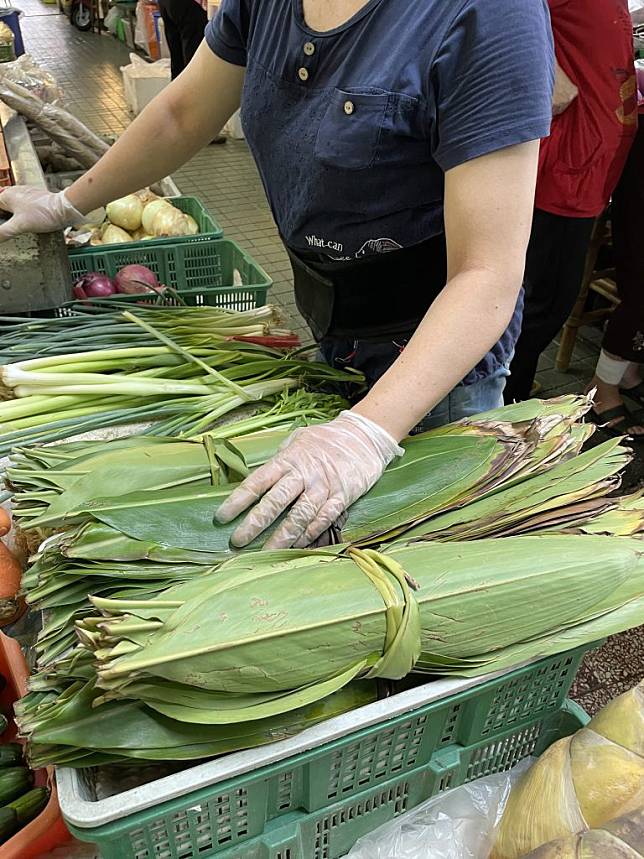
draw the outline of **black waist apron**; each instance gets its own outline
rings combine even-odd
[[[296,254],[287,247],[293,269],[296,306],[318,342],[327,338],[347,338],[377,341],[410,334],[415,330],[431,304],[446,284],[447,274],[445,238],[442,234],[411,247],[350,261],[334,261],[317,254]]]

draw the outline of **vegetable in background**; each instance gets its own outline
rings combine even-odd
[[[192,217],[174,206],[171,198],[161,198],[147,190],[110,202],[106,208],[106,219],[101,228],[91,240],[92,245],[121,243],[146,240],[151,238],[196,235],[199,231],[198,224]]]
[[[74,297],[80,300],[86,300],[89,298],[104,298],[113,295],[116,291],[115,287],[110,277],[101,273],[93,272],[85,275],[75,282],[73,289]]]
[[[13,622],[24,610],[24,600],[19,596],[22,574],[22,565],[4,543],[0,541],[0,626]]]
[[[48,788],[40,787],[29,790],[0,808],[0,844],[4,843],[20,829],[36,817],[46,806],[49,800],[50,792]],[[0,770],[0,784],[1,782],[2,774]]]
[[[131,233],[140,228],[143,211],[143,204],[140,198],[135,194],[130,194],[125,197],[108,204],[106,207],[106,212],[107,218],[114,226],[119,227]]]
[[[165,289],[159,282],[155,274],[150,269],[145,266],[137,264],[129,264],[119,270],[114,279],[115,292],[128,294],[151,293],[159,293]]]
[[[575,835],[553,841],[536,849],[522,859],[644,859],[644,807],[605,824],[601,828],[584,831]]]
[[[634,811],[644,812],[644,683],[612,701],[597,714],[586,727],[550,746],[525,774],[513,789],[503,815],[491,859],[520,859],[531,851],[552,840],[605,826],[608,821]]]
[[[101,315],[84,333],[104,329],[91,351],[62,354],[49,343],[43,357],[5,364],[0,371],[4,385],[13,392],[15,399],[0,402],[0,450],[6,453],[18,445],[50,442],[99,428],[148,422],[157,424],[151,431],[168,435],[195,434],[207,430],[232,411],[251,407],[259,409],[265,399],[268,412],[283,393],[309,385],[362,382],[362,376],[285,354],[270,346],[282,344],[289,349],[293,344],[293,335],[271,330],[272,309],[238,314],[202,308],[185,308],[153,314],[124,312],[119,318],[125,321],[116,349],[112,347],[108,324]],[[246,337],[258,329],[269,336]],[[259,326],[245,324],[252,319],[262,320]],[[63,325],[60,345],[67,343]]]
[[[186,236],[198,233],[198,226],[192,217],[171,206],[167,206],[159,209],[152,221],[151,234],[157,236]]]
[[[142,215],[142,222],[141,226],[145,233],[152,234],[153,222],[156,215],[170,205],[164,198],[158,198],[147,203],[144,208]]]
[[[26,321],[23,317],[0,317],[0,365],[39,357],[139,345],[157,346],[158,338],[124,316],[122,311],[130,309],[130,305],[111,301],[107,312],[96,312],[94,305],[101,306],[98,301],[89,306],[81,304],[74,307],[70,316],[48,319],[31,319]],[[293,333],[282,328],[276,307],[268,305],[243,311],[231,311],[209,306],[191,307],[158,307],[153,305],[137,309],[137,318],[149,323],[181,345],[187,347],[196,343],[207,345],[224,340],[235,339],[283,349],[300,346],[299,340]]]
[[[33,775],[31,771],[23,766],[17,766],[13,767],[5,767],[0,770],[0,807],[22,795],[31,788],[33,781]]]
[[[0,744],[0,768],[16,765],[22,762],[23,756],[23,751],[22,746],[18,743],[6,743],[4,744]]]
[[[119,227],[108,223],[107,225],[101,234],[101,244],[114,244],[130,242],[132,241],[132,236],[127,232]]]

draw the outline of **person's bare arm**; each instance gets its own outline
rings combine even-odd
[[[239,105],[245,69],[218,58],[203,41],[186,70],[156,97],[133,122],[99,162],[67,190],[67,197],[75,208],[86,213],[150,184],[172,173],[215,137]]]
[[[552,104],[554,116],[561,114],[566,110],[578,95],[578,88],[562,69],[557,61],[555,64],[555,79]]]
[[[245,69],[220,60],[203,41],[192,61],[184,72],[152,101],[97,164],[65,191],[55,192],[32,186],[14,186],[0,191],[0,213],[10,213],[9,220],[0,217],[0,243],[25,233],[46,233],[84,222],[86,215],[111,201],[141,189],[172,173],[215,137],[239,105]]]
[[[445,222],[448,258],[448,281],[400,357],[354,410],[378,424],[398,440],[402,439],[416,423],[447,395],[498,340],[511,319],[523,278],[527,245],[531,227],[538,158],[539,142],[534,141],[505,149],[471,161],[448,171],[445,186]]]

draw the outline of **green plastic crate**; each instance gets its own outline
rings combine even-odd
[[[110,249],[94,248],[91,253],[69,256],[73,281],[90,272],[106,273],[112,278],[123,266],[134,263],[145,265],[154,272],[160,282],[174,289],[187,305],[207,305],[239,310],[251,309],[266,304],[267,291],[273,282],[260,266],[231,239],[209,239],[194,243],[155,245],[147,241],[132,248],[117,245]],[[117,294],[114,301],[136,304],[178,304],[171,296],[162,297]],[[234,286],[233,271],[239,270],[243,286]],[[101,299],[100,307],[109,311],[109,299]]]
[[[193,771],[213,766],[213,782],[177,796],[176,782],[166,778],[108,800],[108,810],[98,811],[102,801],[90,802],[81,798],[84,775],[64,769],[59,774],[59,802],[69,828],[79,839],[96,842],[105,859],[339,859],[361,836],[434,795],[486,775],[509,769],[528,755],[540,753],[555,740],[579,728],[586,715],[566,698],[586,646],[521,667],[421,706],[358,729],[370,707],[351,712],[346,735],[264,766],[248,767],[237,776],[221,780],[221,766],[227,758]],[[395,696],[379,704],[395,711]],[[182,785],[191,782],[189,771],[182,773]],[[211,777],[201,772],[202,785]],[[164,800],[164,792],[172,792],[174,797]],[[98,817],[102,825],[91,825]]]
[[[160,246],[203,242],[215,238],[222,238],[223,230],[214,218],[196,197],[188,196],[169,197],[168,199],[175,207],[194,218],[198,225],[199,232],[193,236],[171,237],[160,237],[152,239],[99,246],[101,248],[125,250],[134,249],[149,245]],[[68,248],[70,258],[84,255],[93,254],[96,250],[96,247]]]

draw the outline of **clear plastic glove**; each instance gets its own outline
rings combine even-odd
[[[47,233],[73,225],[85,223],[86,218],[67,199],[64,191],[55,193],[39,188],[28,186],[14,186],[2,191],[0,195],[0,216],[3,210],[12,214],[9,220],[0,225],[0,242],[27,233]]]
[[[216,515],[220,523],[230,522],[253,504],[257,503],[232,535],[231,542],[238,547],[247,545],[266,529],[294,502],[292,510],[264,547],[268,549],[307,547],[332,525],[343,512],[374,485],[393,458],[402,455],[404,451],[387,432],[369,419],[350,411],[344,411],[333,421],[296,430],[272,459],[249,476],[220,507]]]

